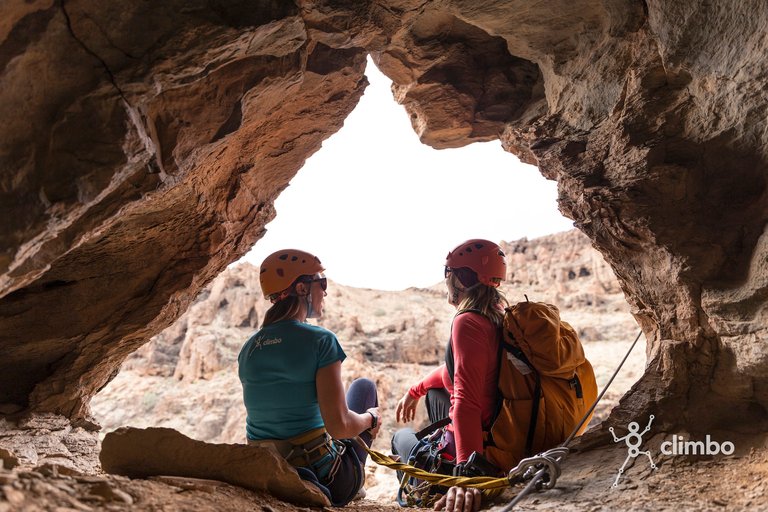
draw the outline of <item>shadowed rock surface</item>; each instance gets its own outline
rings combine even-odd
[[[178,317],[207,282],[251,247],[274,214],[273,201],[303,163],[338,128],[364,91],[366,53],[394,80],[393,94],[406,108],[422,141],[440,149],[498,137],[506,150],[539,167],[543,175],[558,182],[560,209],[583,231],[611,265],[649,342],[650,365],[610,420],[613,425],[652,411],[667,429],[677,425],[700,431],[721,427],[764,430],[768,403],[767,288],[766,99],[768,8],[760,3],[577,0],[531,3],[523,0],[422,2],[395,0],[376,2],[137,2],[15,0],[3,3],[0,30],[0,208],[0,342],[5,352],[0,367],[1,412],[51,411],[88,425],[88,400],[115,375],[125,357]]]

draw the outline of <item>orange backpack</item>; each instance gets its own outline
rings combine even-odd
[[[505,314],[498,383],[501,398],[498,412],[487,435],[486,457],[504,471],[511,469],[523,458],[550,449],[565,441],[596,399],[597,386],[592,366],[585,357],[582,345],[575,331],[568,323],[561,321],[558,308],[549,304],[525,301],[507,308]],[[581,434],[589,422],[587,418],[576,434]]]

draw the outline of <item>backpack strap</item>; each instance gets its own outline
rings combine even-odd
[[[577,398],[582,399],[583,397],[583,391],[580,379],[579,378],[578,373],[575,373],[574,377],[568,381],[571,388],[575,390],[576,396]]]
[[[431,424],[419,431],[415,433],[416,438],[419,440],[439,429],[451,423],[450,417],[446,417]]]
[[[454,383],[454,370],[455,370],[453,354],[452,343],[452,336],[449,336],[448,344],[446,345],[445,362],[449,377],[452,383]],[[476,309],[462,309],[455,314],[453,318],[454,319],[460,315],[468,312],[472,312],[483,315],[481,311]],[[451,328],[451,333],[452,331],[453,321],[452,319]]]
[[[541,380],[540,375],[534,368],[535,382],[535,388],[532,405],[531,415],[528,432],[527,432],[525,452],[527,458],[534,454],[532,454],[532,448],[537,424],[541,393]]]

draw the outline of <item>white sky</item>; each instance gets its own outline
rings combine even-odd
[[[342,129],[324,142],[322,148],[309,159],[276,201],[277,218],[267,225],[267,233],[243,259],[257,266],[269,254],[279,249],[294,248],[311,252],[320,258],[330,279],[346,285],[387,290],[399,290],[412,286],[427,287],[443,279],[443,266],[447,252],[467,238],[485,238],[496,242],[536,237],[571,229],[573,223],[558,212],[556,202],[556,183],[544,179],[535,167],[524,164],[501,148],[500,142],[478,143],[459,149],[435,150],[421,143],[412,128],[406,110],[394,101],[390,89],[391,82],[369,61],[366,72],[370,83],[356,108],[347,118]]]

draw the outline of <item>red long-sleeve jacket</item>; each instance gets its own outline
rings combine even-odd
[[[498,370],[498,346],[499,342],[496,328],[489,319],[479,313],[467,312],[456,316],[452,324],[451,335],[454,364],[454,380],[452,384],[446,365],[441,365],[409,390],[411,397],[418,398],[425,395],[430,388],[446,388],[450,394],[451,400],[450,416],[453,421],[448,428],[453,431],[456,445],[456,462],[465,462],[473,451],[483,454],[483,427],[488,425],[492,418],[496,403]]]

